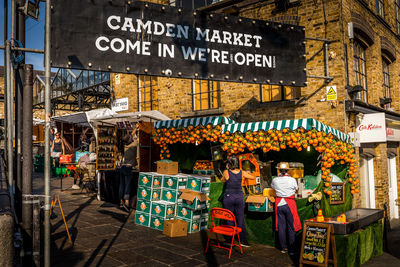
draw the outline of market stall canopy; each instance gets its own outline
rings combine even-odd
[[[86,112],[79,112],[71,114],[52,117],[52,120],[61,122],[66,123],[78,125],[84,127],[91,127],[90,123],[88,122],[91,120],[100,117],[111,116],[114,114],[118,114],[113,111],[107,108],[102,108],[104,109],[97,109]]]
[[[185,119],[169,120],[159,121],[154,123],[154,126],[156,129],[161,128],[169,128],[173,127],[176,128],[181,126],[184,127],[192,126],[195,127],[199,125],[205,126],[209,124],[216,126],[218,125],[227,124],[232,124],[236,122],[231,119],[223,116],[216,116],[212,117],[192,118]]]
[[[260,122],[242,123],[238,123],[226,124],[221,127],[223,132],[229,131],[227,132],[233,133],[238,131],[244,133],[248,131],[254,131],[263,130],[267,131],[271,129],[281,130],[285,128],[292,130],[295,130],[299,128],[303,128],[307,130],[314,128],[319,131],[323,131],[328,134],[331,133],[338,138],[343,141],[349,143],[350,141],[350,136],[346,134],[324,124],[316,120],[311,118],[306,119],[286,120],[272,121]]]
[[[142,121],[150,122],[155,121],[165,120],[169,120],[170,118],[168,117],[156,110],[150,110],[152,111],[133,112],[127,113],[123,113],[105,114],[104,116],[100,116],[92,117],[88,116],[88,118],[91,124],[95,126],[99,124],[99,123],[103,123],[115,125],[119,122],[123,122],[127,121],[131,122]]]

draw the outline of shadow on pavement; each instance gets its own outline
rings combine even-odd
[[[96,266],[100,266],[107,254],[112,247],[114,243],[120,234],[124,227],[128,221],[129,215],[125,218],[125,220],[124,221],[111,241],[101,257]],[[91,259],[93,255],[94,254],[92,254]],[[86,267],[86,264],[85,265]]]

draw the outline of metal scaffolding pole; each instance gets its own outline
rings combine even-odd
[[[13,100],[12,87],[11,85],[12,81],[11,77],[12,73],[11,59],[10,55],[11,51],[11,45],[8,40],[6,43],[6,51],[5,55],[6,61],[6,71],[7,75],[6,78],[7,88],[6,86],[7,92],[7,97],[6,101],[7,109],[7,164],[7,171],[11,203],[12,211],[14,208],[14,181],[13,158],[13,111],[12,113],[13,107]]]
[[[50,68],[50,42],[51,8],[51,0],[46,0],[45,17],[45,149],[45,160],[44,171],[45,205],[44,209],[45,219],[44,242],[44,267],[50,267],[51,263],[50,254],[50,239],[51,235],[50,230],[50,166],[50,125],[51,107]]]
[[[32,130],[33,114],[32,109],[33,95],[33,65],[27,63],[24,67],[25,80],[23,90],[23,109],[20,115],[22,118],[23,129],[22,136],[22,159],[23,157],[22,166],[22,224],[24,231],[24,246],[25,258],[24,262],[28,265],[32,265],[32,218],[32,200],[31,196],[32,192],[32,169],[33,165],[32,158]]]
[[[4,46],[6,46],[6,44],[8,37],[8,0],[4,0]],[[8,73],[7,66],[7,59],[5,54],[4,57],[4,100],[8,99],[7,98],[7,93],[8,89],[7,78]],[[7,103],[8,102],[4,101],[4,130],[5,128],[4,133],[5,140],[8,140],[7,129]],[[8,154],[7,153],[6,152],[5,157],[6,159]],[[7,147],[5,150],[7,152]]]
[[[21,213],[22,207],[21,205],[22,201],[22,196],[21,192],[23,191],[22,174],[22,139],[23,125],[22,121],[23,113],[23,93],[24,79],[25,75],[24,70],[25,59],[19,63],[18,67],[15,72],[15,146],[15,158],[14,158],[16,169],[15,203],[17,214],[20,220],[25,220],[21,217]],[[25,4],[25,0],[17,0],[16,3],[17,14],[16,15],[16,38],[25,48],[25,15],[21,11]]]

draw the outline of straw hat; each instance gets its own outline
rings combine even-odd
[[[281,162],[277,164],[276,168],[279,169],[290,169],[289,163],[287,162]]]

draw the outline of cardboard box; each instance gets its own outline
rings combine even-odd
[[[183,204],[178,204],[177,207],[176,216],[180,218],[191,220],[196,219],[200,219],[202,215],[202,210],[193,210],[189,208],[182,205]]]
[[[163,175],[155,173],[153,173],[152,176],[152,188],[161,188],[163,184]]]
[[[180,192],[182,192],[180,196],[179,195],[179,199],[182,199],[182,206],[195,210],[200,210],[207,207],[207,201],[210,200],[208,196],[204,193],[199,192],[188,189],[181,189]]]
[[[172,220],[168,220],[164,222],[163,234],[168,236],[171,237],[176,237],[187,236],[188,230],[188,224],[186,221],[178,219],[174,219]]]
[[[175,215],[176,206],[175,203],[168,202],[164,201],[155,201],[151,203],[151,215],[152,215],[164,218],[173,218]]]
[[[179,191],[167,188],[162,188],[161,193],[161,200],[170,202],[177,203],[180,195],[181,193]],[[180,201],[181,203],[181,200]]]
[[[167,188],[175,190],[183,189],[187,188],[186,187],[188,176],[180,174],[173,176],[164,175],[163,182],[163,188]]]
[[[137,203],[136,211],[141,212],[150,213],[151,209],[151,202],[149,200],[139,199],[138,198]]]
[[[174,175],[178,174],[178,162],[169,162],[157,161],[157,173],[161,174],[165,174]]]
[[[149,227],[150,223],[150,215],[149,213],[141,212],[136,211],[135,218],[135,224],[141,225],[144,226]]]
[[[164,226],[164,222],[168,219],[164,219],[164,218],[152,215],[150,217],[150,228],[161,231],[163,231]]]
[[[188,177],[186,188],[191,190],[200,192],[209,193],[210,189],[211,178],[207,176],[202,176],[196,175],[198,176],[193,175]]]
[[[152,185],[153,174],[149,172],[141,172],[140,171],[139,176],[138,186],[142,186],[151,187]]]
[[[266,197],[259,195],[251,195],[253,196],[248,196],[246,200],[246,203],[248,203],[248,209],[249,211],[260,212],[272,212],[274,211],[274,207],[272,202]]]

